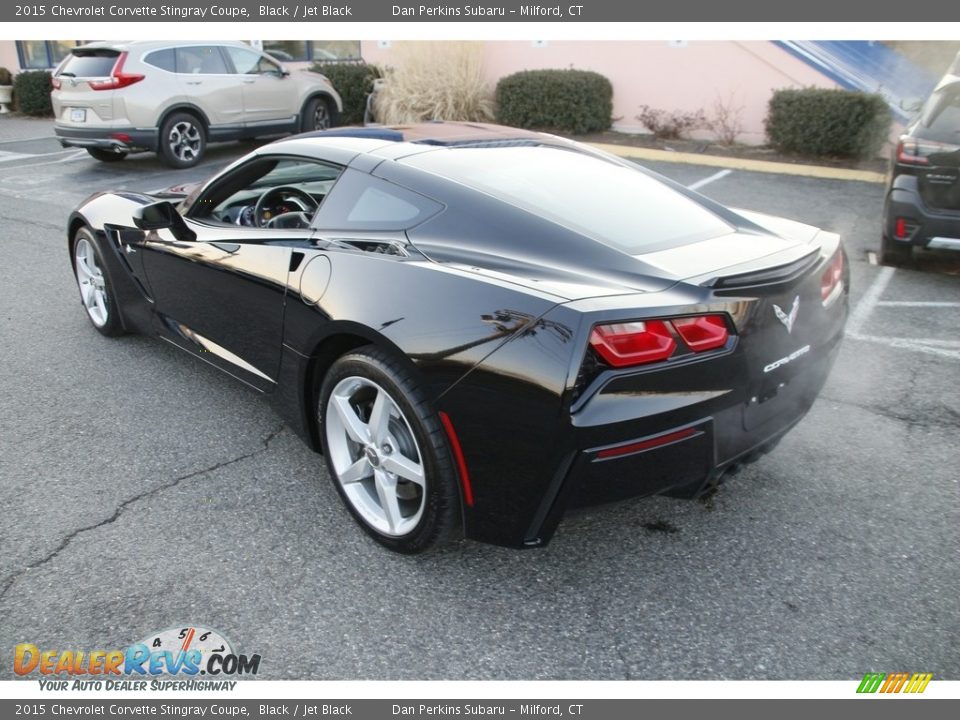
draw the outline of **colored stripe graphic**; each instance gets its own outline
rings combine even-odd
[[[916,694],[923,693],[932,678],[932,673],[891,673],[887,674],[881,673],[866,673],[856,691],[856,692],[869,694],[878,692],[883,694],[906,693]]]

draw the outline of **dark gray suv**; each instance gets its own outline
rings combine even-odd
[[[892,158],[890,175],[885,202],[881,252],[883,262],[897,264],[910,261],[914,247],[960,251],[960,55],[926,101],[919,115],[900,138]]]

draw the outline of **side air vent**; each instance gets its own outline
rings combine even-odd
[[[729,290],[776,285],[790,283],[807,273],[818,263],[820,256],[817,250],[793,262],[783,265],[756,271],[711,279],[701,285],[705,287],[710,287],[720,290]]]
[[[408,255],[401,245],[395,242],[372,240],[338,239],[333,241],[340,247],[348,248],[370,253],[404,257]]]

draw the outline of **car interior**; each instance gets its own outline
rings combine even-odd
[[[341,171],[338,167],[314,161],[288,158],[257,158],[240,167],[212,186],[195,202],[188,215],[194,219],[226,225],[234,225],[255,228],[281,228],[286,229],[307,228]]]

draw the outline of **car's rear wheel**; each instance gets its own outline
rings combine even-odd
[[[419,553],[452,539],[460,526],[460,504],[456,473],[442,425],[410,371],[385,351],[367,346],[338,359],[326,375],[319,392],[318,409],[321,442],[333,483],[353,516],[372,537],[385,546],[398,552]]]
[[[206,145],[206,132],[201,122],[191,114],[185,113],[174,113],[163,124],[160,131],[159,146],[159,155],[166,164],[176,168],[185,168],[194,166],[201,160],[204,154]]]
[[[102,162],[116,162],[125,159],[127,153],[123,152],[115,152],[98,148],[86,148],[88,154],[95,159]]]
[[[318,131],[330,129],[334,126],[335,118],[333,109],[330,102],[321,97],[316,97],[311,99],[306,105],[303,112],[303,119],[302,123],[303,131]]]
[[[104,336],[115,336],[123,334],[123,329],[114,295],[107,276],[103,270],[104,265],[90,229],[82,226],[74,236],[73,264],[82,304],[93,326]]]
[[[900,243],[893,241],[884,234],[881,239],[881,263],[888,265],[902,265],[911,262],[913,255],[913,246],[908,243]]]

